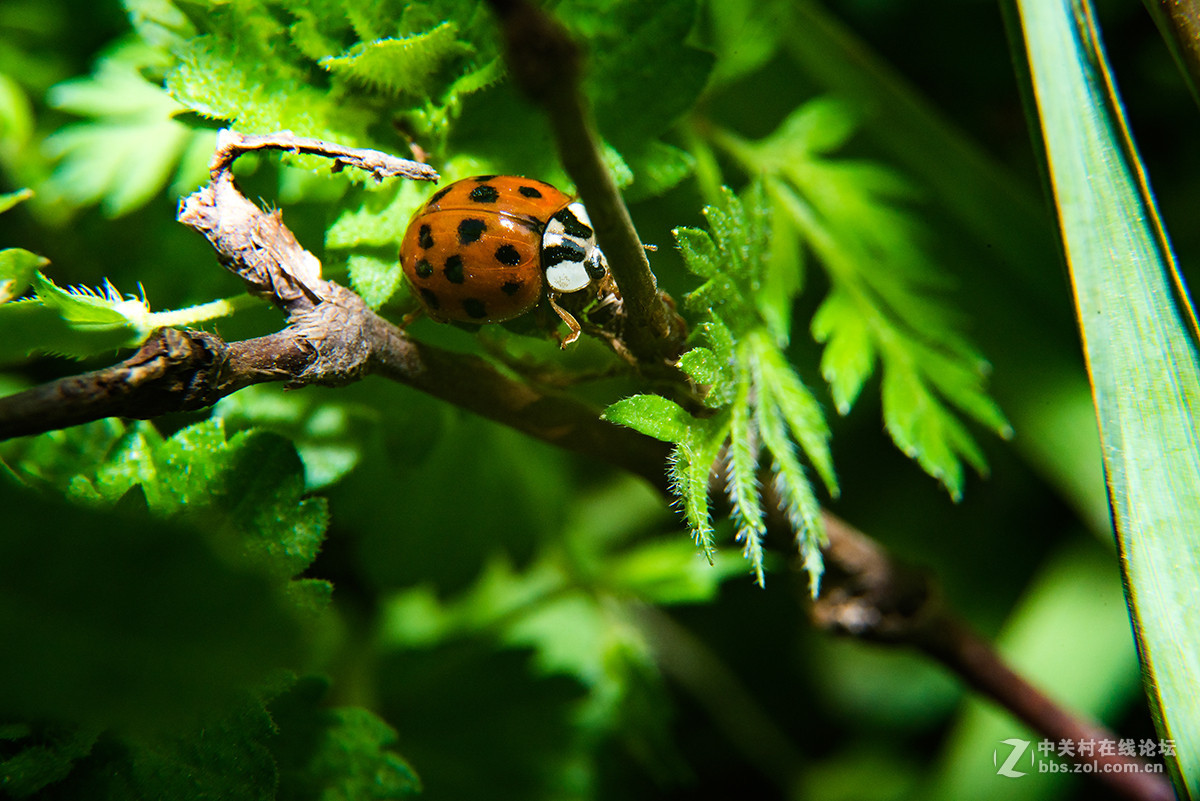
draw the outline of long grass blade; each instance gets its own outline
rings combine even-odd
[[[1195,315],[1188,301],[1110,76],[1089,1],[1083,0],[1017,0],[1054,193],[1069,266],[1101,434],[1109,494],[1146,685],[1162,739],[1174,742],[1175,756],[1167,756],[1182,797],[1200,798],[1200,621],[1200,440],[1196,432],[1200,407],[1200,362]]]

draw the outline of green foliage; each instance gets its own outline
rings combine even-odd
[[[5,263],[13,265],[11,282],[21,287],[23,275],[33,286],[35,295],[0,305],[0,364],[17,363],[36,351],[78,359],[140,344],[154,329],[165,326],[194,324],[229,314],[251,301],[248,296],[203,304],[186,309],[152,313],[145,298],[125,297],[109,282],[99,289],[84,287],[60,288],[36,269],[46,261],[26,251],[13,249],[0,252],[0,277],[4,276]],[[13,254],[6,261],[3,254]],[[0,290],[8,288],[0,283]]]
[[[403,38],[390,38],[358,43],[343,55],[322,58],[319,62],[322,67],[338,76],[360,82],[393,94],[408,93],[417,97],[423,97],[429,94],[435,73],[447,62],[468,52],[471,48],[457,39],[457,26],[452,22],[447,21],[426,32]]]
[[[38,189],[51,201],[62,201],[78,207],[98,203],[109,216],[123,215],[145,204],[173,179],[190,190],[200,183],[204,174],[189,160],[181,161],[189,149],[198,147],[211,152],[213,139],[210,131],[194,131],[173,116],[184,109],[158,85],[147,80],[140,71],[159,65],[160,56],[145,44],[130,44],[113,50],[99,62],[93,75],[61,83],[50,93],[49,102],[57,108],[88,120],[64,127],[47,139],[45,147],[52,158],[60,160],[56,171]]]
[[[277,435],[249,430],[226,439],[220,422],[198,423],[165,440],[146,424],[127,429],[112,421],[34,438],[4,449],[15,476],[46,491],[56,487],[86,506],[66,505],[48,496],[31,504],[31,489],[0,484],[9,527],[0,544],[0,632],[12,652],[1,667],[0,717],[77,721],[46,732],[23,726],[1,727],[0,786],[20,798],[52,785],[65,796],[273,798],[278,788],[290,798],[401,798],[419,786],[410,768],[390,748],[396,738],[388,725],[364,709],[319,706],[322,682],[294,679],[286,670],[300,664],[329,588],[324,582],[296,578],[314,559],[328,521],[324,501],[304,497],[304,472],[292,446]]]
[[[38,268],[45,266],[49,261],[33,253],[19,248],[8,248],[0,250],[0,305],[22,294],[33,280]]]
[[[258,0],[229,4],[126,1],[139,37],[103,55],[91,77],[59,84],[50,99],[62,110],[88,118],[55,134],[47,145],[60,164],[41,189],[49,201],[83,205],[99,202],[110,215],[124,214],[144,204],[169,183],[181,194],[203,181],[203,154],[211,149],[212,133],[180,114],[185,111],[250,134],[288,129],[341,143],[404,153],[411,138],[449,180],[478,173],[528,173],[566,186],[539,113],[515,97],[505,80],[494,23],[485,5],[452,1],[375,4],[368,10],[344,0],[304,3]],[[695,16],[696,0],[598,2],[571,0],[557,11],[591,47],[588,88],[620,182],[635,198],[659,195],[686,178],[694,163],[687,152],[657,139],[702,93],[714,58],[685,42]],[[394,254],[409,218],[430,190],[393,182],[356,188],[343,216],[328,230],[327,242],[349,266],[353,285],[377,308],[402,289]],[[348,170],[341,179],[320,181],[325,201],[365,178]],[[284,156],[287,164],[327,175],[329,165],[314,156]],[[283,176],[281,186],[294,188],[288,199],[317,198],[312,185]],[[632,119],[625,110],[637,107],[644,111]],[[346,236],[351,214],[357,233]]]
[[[378,378],[339,388],[255,386],[224,399],[205,423],[194,412],[128,425],[111,420],[0,446],[0,793],[23,798],[385,798],[642,799],[676,794],[814,798],[995,797],[994,732],[951,723],[963,690],[929,664],[811,637],[783,558],[763,543],[767,510],[789,516],[814,592],[820,577],[820,498],[903,558],[929,565],[969,618],[996,630],[1050,554],[1055,590],[1072,603],[1030,606],[1039,631],[1015,652],[1037,680],[1093,715],[1148,725],[1125,705],[1136,677],[1112,602],[1122,591],[1104,548],[1079,537],[1058,496],[1099,498],[1091,409],[1056,399],[1086,397],[1067,297],[1053,294],[1060,268],[1037,200],[938,115],[986,129],[1016,159],[1007,74],[1000,103],[989,97],[988,47],[970,48],[971,93],[943,83],[937,112],[916,101],[866,46],[815,4],[774,0],[558,0],[545,4],[584,44],[584,75],[606,161],[646,240],[678,244],[650,255],[660,284],[678,298],[695,336],[679,365],[690,386],[663,386],[624,370],[594,341],[561,353],[551,343],[414,322],[411,335],[442,346],[481,351],[515,379],[546,383],[601,405],[622,396],[606,416],[673,444],[671,475],[683,516],[711,563],[684,537],[657,493],[646,485]],[[413,142],[448,181],[471,174],[520,173],[569,187],[544,117],[507,79],[490,5],[466,0],[123,0],[132,31],[102,1],[0,1],[0,163],[7,185],[38,190],[31,202],[0,218],[0,250],[0,395],[79,367],[29,353],[108,357],[160,325],[193,325],[242,307],[244,298],[158,313],[106,285],[173,289],[172,307],[209,300],[235,285],[195,234],[173,224],[160,192],[185,193],[203,181],[216,125],[257,132],[281,128],[406,155]],[[250,198],[275,198],[302,243],[376,308],[399,315],[407,299],[395,249],[430,186],[329,175],[329,163],[291,154],[240,159],[237,179]],[[879,405],[890,438],[959,497],[966,465],[984,466],[971,421],[1005,434],[1008,424],[984,390],[991,383],[1023,433],[1013,454],[988,455],[1001,479],[957,506],[895,453],[874,415],[847,412]],[[921,15],[921,38],[891,27],[909,3],[883,0],[838,10],[866,30],[883,19],[893,54],[937,31],[942,17]],[[265,313],[219,320],[225,339],[254,337],[279,320]],[[959,26],[942,37],[948,62],[988,26]],[[1102,610],[1104,641],[1076,648],[1054,631],[1088,631]],[[55,259],[55,280],[103,286],[97,291],[57,288],[33,251]],[[830,730],[841,733],[833,751],[817,760],[802,755]],[[117,220],[79,213],[70,229],[52,226],[93,202]],[[823,406],[836,408],[837,476]],[[1183,170],[1169,171],[1180,197],[1195,196]],[[894,745],[945,741],[941,755]],[[706,230],[685,226],[706,201]]]
[[[207,422],[164,440],[145,424],[128,430],[113,422],[27,439],[4,453],[16,476],[47,491],[54,487],[93,509],[51,502],[34,505],[9,488],[6,504],[17,512],[3,541],[4,609],[24,611],[4,619],[4,638],[16,651],[5,662],[3,710],[106,724],[159,725],[227,701],[248,681],[260,682],[301,657],[300,636],[311,613],[299,607],[282,579],[296,574],[312,560],[326,523],[323,504],[298,498],[303,479],[294,453],[285,442],[265,435],[241,435],[226,443],[218,425]],[[110,537],[93,536],[94,525],[116,532]]]
[[[797,281],[779,278],[783,261],[772,257],[768,211],[761,187],[753,187],[744,201],[724,188],[721,203],[704,209],[712,234],[697,229],[679,228],[674,233],[689,270],[707,280],[687,297],[688,305],[709,315],[700,330],[708,346],[692,348],[679,365],[696,383],[707,387],[706,403],[715,413],[696,418],[674,402],[656,395],[639,395],[620,401],[606,409],[605,418],[674,444],[670,469],[673,490],[680,499],[693,536],[707,554],[712,554],[714,535],[709,509],[710,471],[726,444],[726,490],[740,543],[760,585],[764,580],[763,539],[766,529],[759,474],[764,459],[774,472],[773,488],[787,513],[816,596],[822,569],[820,546],[823,540],[819,503],[797,455],[797,446],[807,455],[831,494],[838,494],[829,447],[829,431],[817,401],[791,367],[782,351],[787,344],[786,315],[780,315],[800,286]]]
[[[855,129],[853,114],[843,103],[827,99],[809,102],[792,113],[771,135],[753,144],[727,133],[719,141],[749,169],[762,175],[775,214],[785,215],[828,273],[831,291],[812,319],[812,334],[825,347],[820,365],[840,414],[848,414],[878,362],[881,366],[884,426],[897,446],[944,485],[954,499],[961,498],[964,460],[981,473],[987,470],[982,453],[956,413],[961,413],[1006,438],[1012,433],[1003,414],[983,389],[989,365],[957,329],[955,315],[937,296],[946,283],[927,253],[926,236],[913,212],[901,205],[913,199],[913,188],[894,172],[876,163],[834,158],[830,154],[844,145]]]
[[[389,747],[396,743],[396,732],[382,720],[365,709],[354,707],[328,707],[321,704],[329,686],[325,680],[310,678],[299,682],[269,705],[270,717],[280,733],[270,746],[279,767],[278,797],[303,801],[364,801],[406,798],[420,793],[420,781],[409,765]]]

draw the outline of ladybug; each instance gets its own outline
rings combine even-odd
[[[563,346],[579,338],[580,326],[571,314],[558,305],[556,297],[588,288],[608,275],[607,261],[598,246],[584,206],[546,182],[514,176],[489,175],[463,179],[438,190],[415,214],[402,240],[400,255],[402,271],[426,313],[439,322],[494,323],[507,321],[531,311],[543,297],[572,331]]]

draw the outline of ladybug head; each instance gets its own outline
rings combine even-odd
[[[568,205],[551,217],[544,231],[541,256],[547,282],[552,291],[560,293],[576,292],[605,276],[608,270],[606,259],[596,243],[594,232],[585,208],[581,203],[576,202]]]

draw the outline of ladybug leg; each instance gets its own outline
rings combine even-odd
[[[421,317],[424,312],[419,306],[403,315],[398,325],[398,328],[405,329],[414,322]]]
[[[560,345],[564,349],[578,339],[581,333],[581,326],[573,315],[558,305],[555,299],[555,294],[552,292],[547,294],[547,298],[551,307],[556,313],[567,325],[570,330],[570,332],[566,338],[561,340]]]

